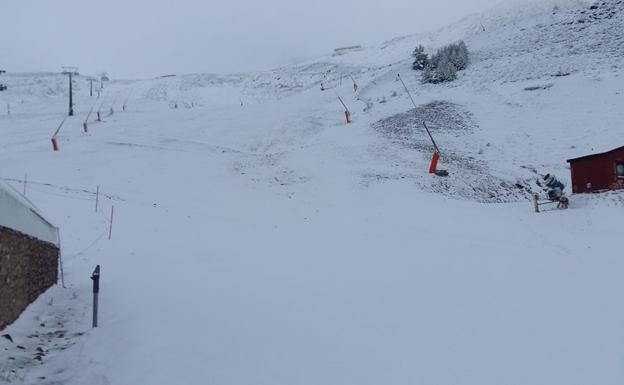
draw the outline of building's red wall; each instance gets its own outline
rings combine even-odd
[[[583,159],[571,162],[572,186],[573,193],[581,193],[602,190],[624,188],[624,179],[618,179],[616,175],[616,162],[620,161],[624,161],[624,149],[615,152],[587,159]],[[591,182],[591,187],[586,186]]]

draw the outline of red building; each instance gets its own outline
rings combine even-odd
[[[604,153],[596,154],[568,160],[567,162],[570,163],[571,171],[572,187],[573,193],[580,193],[619,189],[624,188],[624,147],[620,147]]]

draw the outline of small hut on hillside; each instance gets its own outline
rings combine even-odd
[[[573,193],[581,193],[620,189],[624,188],[624,146],[607,152],[585,156],[568,160],[567,162],[570,163]]]

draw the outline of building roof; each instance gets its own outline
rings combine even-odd
[[[0,226],[12,229],[46,242],[52,243],[58,245],[59,240],[58,233],[58,229],[48,221],[44,217],[40,211],[33,203],[7,183],[0,179]]]
[[[594,154],[576,158],[570,159],[567,160],[568,163],[575,162],[573,161],[588,160],[594,158],[596,158],[611,154],[611,153],[619,151],[624,150],[624,146],[623,146],[611,150],[606,152]]]

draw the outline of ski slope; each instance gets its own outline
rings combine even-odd
[[[0,383],[15,384],[383,384],[620,384],[624,375],[621,363],[624,347],[620,238],[624,193],[571,196],[571,209],[534,214],[529,197],[541,173],[554,172],[569,186],[568,158],[621,146],[624,81],[622,65],[622,1],[605,1],[615,14],[595,22],[566,24],[591,10],[584,2],[562,2],[555,14],[550,3],[522,9],[504,6],[433,33],[396,39],[380,46],[260,73],[225,75],[193,74],[166,78],[110,82],[99,99],[89,97],[86,80],[77,77],[75,117],[68,118],[58,137],[60,151],[52,152],[50,138],[67,109],[66,78],[53,74],[7,74],[10,92],[0,93],[0,105],[11,104],[11,115],[0,115],[0,177],[20,190],[27,174],[27,195],[61,231],[65,287],[53,287],[7,329],[15,343],[0,337]],[[408,56],[420,41],[431,50],[463,36],[472,52],[472,64],[454,84],[421,85]],[[432,150],[418,121],[423,116],[442,150],[441,166],[451,173],[447,179],[427,174]],[[91,329],[91,272],[98,263],[102,269],[99,328]],[[81,125],[90,108],[102,106],[103,122],[90,121],[85,134]],[[414,110],[396,75],[405,79],[419,108]],[[343,96],[354,122],[347,125],[337,95]],[[114,210],[112,237],[108,239],[111,206]],[[360,86],[354,93],[349,72]],[[95,212],[95,195],[99,185],[99,208]]]

